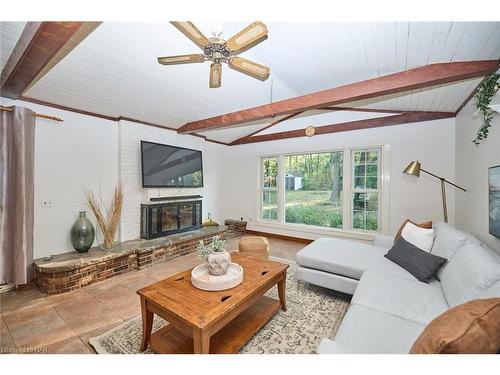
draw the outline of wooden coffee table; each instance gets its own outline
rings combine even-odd
[[[281,309],[286,312],[285,288],[287,265],[275,261],[265,260],[247,256],[235,252],[231,253],[232,261],[241,265],[244,270],[244,278],[242,283],[236,287],[225,291],[210,292],[197,289],[191,283],[191,269],[136,291],[141,300],[143,327],[143,336],[141,346],[141,351],[145,350],[149,344],[156,353],[186,354],[191,353],[235,353],[268,321]],[[169,324],[151,335],[154,313],[166,320]],[[278,288],[279,301],[263,295],[275,284]]]

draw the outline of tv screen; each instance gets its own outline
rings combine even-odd
[[[174,146],[141,141],[142,175],[142,185],[146,188],[175,187],[203,187],[202,154],[200,151]]]

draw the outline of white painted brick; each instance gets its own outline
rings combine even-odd
[[[140,237],[140,203],[148,201],[151,196],[169,196],[199,194],[203,195],[203,218],[207,217],[209,211],[214,219],[223,222],[223,218],[217,216],[223,210],[218,205],[222,203],[221,193],[217,186],[217,171],[221,172],[221,166],[223,162],[223,153],[226,146],[209,143],[197,138],[186,135],[179,135],[174,132],[126,121],[120,121],[119,132],[120,132],[119,161],[120,180],[123,186],[124,200],[122,211],[121,230],[121,240],[124,241]],[[196,149],[203,151],[204,187],[199,189],[143,189],[141,179],[140,144],[141,140],[149,141]]]

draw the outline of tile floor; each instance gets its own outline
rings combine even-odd
[[[1,327],[0,346],[0,353],[94,353],[93,349],[88,343],[88,339],[103,333],[131,318],[140,314],[140,304],[136,290],[170,276],[178,272],[191,268],[201,262],[194,253],[166,262],[157,264],[145,270],[131,272],[86,287],[75,291],[58,295],[44,295],[35,287],[23,290],[11,291],[0,294]],[[296,253],[307,244],[302,242],[273,238],[269,238],[271,249],[270,255],[282,259],[293,260]],[[239,238],[227,239],[227,249],[237,249]]]

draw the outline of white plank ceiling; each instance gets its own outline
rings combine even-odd
[[[393,73],[432,63],[469,60],[500,59],[500,23],[473,22],[469,23],[440,22],[436,23],[268,23],[269,39],[242,54],[242,56],[271,67],[271,78],[264,83],[223,66],[222,87],[218,89],[208,89],[209,63],[172,66],[162,66],[156,62],[156,57],[199,52],[196,46],[169,23],[124,23],[104,22],[45,76],[24,94],[28,97],[111,116],[125,116],[177,128],[188,122],[316,91]],[[348,106],[381,109],[455,111],[479,83],[480,78],[462,82],[352,103]],[[345,121],[346,113],[334,112],[286,121],[265,131],[269,133],[310,125],[330,124]],[[267,120],[245,126],[203,133],[209,138],[229,142],[267,126],[271,121]],[[2,23],[0,57],[3,65],[21,32],[24,23]],[[226,39],[244,27],[245,23],[224,23],[224,35]],[[383,114],[350,112],[351,119],[378,117]],[[210,23],[194,21],[206,35],[210,35]]]
[[[20,36],[27,22],[0,22],[0,66],[2,70],[6,63]]]

